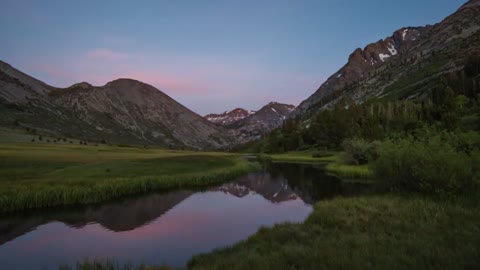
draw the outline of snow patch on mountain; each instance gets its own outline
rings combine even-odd
[[[391,55],[385,54],[380,53],[379,56],[382,62],[386,61],[384,60],[386,59],[392,56],[389,56]]]

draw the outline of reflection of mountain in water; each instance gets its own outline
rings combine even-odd
[[[19,214],[12,214],[0,218],[0,245],[24,234],[41,225],[54,221],[59,221],[73,227],[81,227],[91,223],[97,223],[109,230],[118,232],[132,230],[153,221],[193,194],[193,191],[179,191],[163,194],[153,194],[95,206],[85,206],[78,208],[63,208]],[[340,195],[354,195],[366,189],[358,184],[346,184],[334,177],[326,175],[321,168],[310,165],[286,164],[272,164],[266,163],[263,171],[249,174],[224,185],[209,189],[213,191],[220,191],[241,198],[251,193],[259,194],[270,202],[277,203],[301,198],[306,204],[313,204],[315,201]]]
[[[55,210],[25,214],[11,215],[0,218],[0,245],[26,233],[41,225],[54,221],[59,221],[64,223],[73,227],[82,227],[90,223],[97,223],[112,231],[125,231],[132,230],[153,221],[190,196],[193,192],[185,191],[181,191],[164,194],[153,194],[135,198],[127,199],[122,201],[103,204],[99,206],[94,206],[78,208],[59,209]]]
[[[243,197],[251,193],[259,194],[271,202],[277,203],[300,198],[307,204],[312,204],[316,201],[337,196],[349,196],[357,194],[365,190],[366,186],[361,184],[344,183],[340,179],[325,174],[323,168],[309,165],[278,163],[268,163],[264,165],[264,171],[250,174],[234,181],[211,189],[212,190],[221,191],[237,197]]]
[[[288,181],[283,178],[272,179],[271,175],[268,173],[261,172],[257,173],[252,173],[237,180],[223,185],[219,187],[212,188],[213,191],[221,191],[237,197],[243,197],[249,194],[254,193],[260,194],[266,199],[272,202],[277,203],[289,200],[294,200],[298,198],[297,194],[288,185]]]

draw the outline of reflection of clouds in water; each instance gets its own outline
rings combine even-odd
[[[0,262],[18,268],[37,269],[39,265],[47,264],[54,268],[61,263],[73,263],[86,257],[112,257],[121,261],[144,262],[151,264],[167,263],[181,268],[192,255],[229,245],[244,239],[256,232],[260,226],[270,226],[282,222],[302,222],[312,210],[311,204],[316,200],[351,192],[338,179],[327,176],[313,166],[276,164],[266,168],[263,172],[252,173],[204,192],[179,191],[162,194],[153,194],[95,206],[90,206],[74,209],[52,210],[41,212],[37,211],[30,214],[13,215],[0,221],[0,241],[10,241],[0,247]],[[23,259],[28,255],[29,261]]]
[[[13,265],[22,265],[20,254],[29,256],[30,260],[48,259],[57,260],[59,254],[74,261],[83,258],[79,255],[90,257],[95,256],[113,257],[128,261],[134,261],[138,258],[144,258],[146,254],[150,254],[156,258],[174,265],[183,266],[192,255],[209,251],[215,248],[229,245],[244,239],[257,231],[260,226],[271,226],[276,223],[287,221],[299,222],[305,219],[311,211],[311,207],[307,206],[300,200],[287,202],[279,205],[273,204],[257,194],[251,194],[243,198],[239,198],[220,192],[211,192],[195,193],[186,199],[154,221],[146,225],[130,231],[116,232],[107,230],[98,224],[92,224],[79,228],[73,228],[57,222],[49,223],[26,235],[19,237],[0,248],[0,261],[14,261]],[[29,246],[29,250],[25,252],[24,246]],[[20,257],[15,260],[15,255]]]

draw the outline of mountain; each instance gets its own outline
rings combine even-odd
[[[368,45],[363,49],[357,49],[350,55],[346,64],[324,82],[314,94],[300,104],[292,115],[297,116],[307,113],[308,114],[329,107],[345,97],[360,103],[372,98],[399,99],[410,99],[419,98],[434,86],[432,82],[440,76],[463,68],[466,58],[471,52],[480,49],[480,0],[471,0],[441,22],[432,26],[428,25],[423,27],[405,27],[394,32],[392,36]]]
[[[206,119],[211,122],[223,126],[228,125],[245,118],[246,117],[250,115],[255,113],[255,111],[246,110],[241,108],[236,108],[236,109],[229,111],[227,111],[221,114],[209,114],[205,116]]]
[[[237,143],[243,143],[260,138],[262,134],[264,134],[282,125],[284,121],[290,114],[295,109],[294,105],[283,104],[275,102],[271,102],[255,112],[242,109],[237,109],[218,115],[214,114],[210,114],[204,117],[209,120],[233,132],[235,138]]]
[[[178,148],[183,147],[199,149],[214,148],[226,148],[235,141],[230,135],[219,127],[193,112],[152,86],[141,82],[129,79],[119,79],[98,87],[85,83],[79,83],[67,88],[56,88],[33,78],[0,61],[0,111],[2,115],[0,126],[27,128],[38,132],[56,136],[63,136],[97,142],[104,140],[110,143],[148,145],[153,145]]]

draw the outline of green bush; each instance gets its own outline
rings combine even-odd
[[[342,145],[345,152],[344,158],[347,163],[359,165],[367,164],[370,161],[374,161],[378,157],[377,153],[377,149],[379,144],[380,143],[376,141],[372,142],[368,142],[363,139],[353,138],[355,139],[349,139],[344,141]]]
[[[474,160],[478,158],[478,152],[474,148],[466,147],[471,150],[465,151],[463,147],[458,148],[460,142],[464,142],[461,135],[450,133],[443,134],[427,137],[415,138],[412,136],[394,140],[387,140],[378,147],[378,159],[371,165],[376,179],[386,184],[389,188],[402,190],[415,191],[424,193],[445,194],[449,194],[461,192],[474,184],[477,170],[476,165]]]

